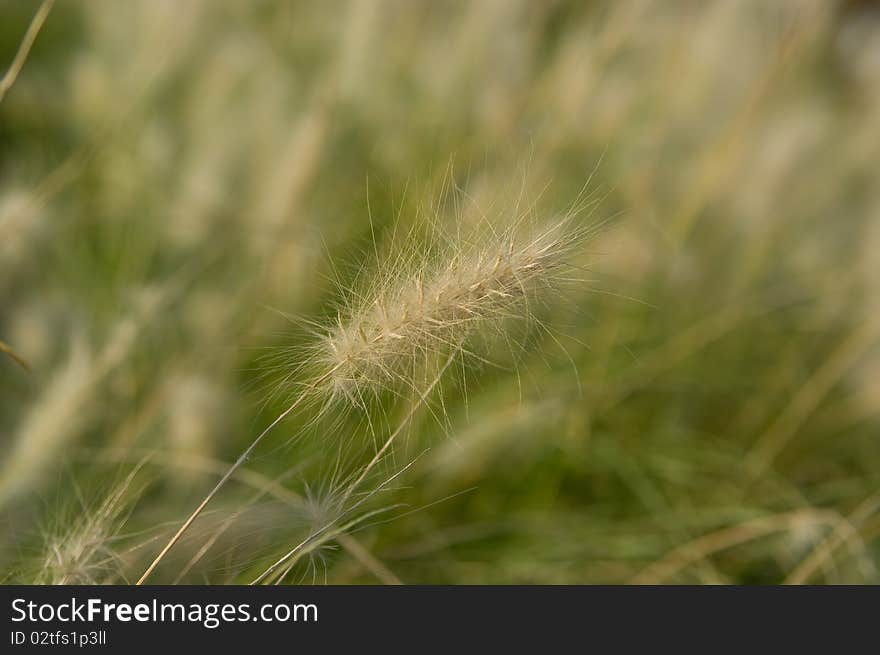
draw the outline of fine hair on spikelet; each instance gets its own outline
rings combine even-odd
[[[134,503],[139,495],[139,489],[133,489],[133,482],[143,466],[141,461],[94,506],[84,500],[76,488],[76,494],[79,504],[75,509],[78,518],[69,528],[64,521],[58,527],[45,531],[43,554],[35,580],[35,584],[56,585],[85,584],[91,585],[117,582],[121,581],[122,558],[117,549],[117,542]]]
[[[369,395],[384,389],[410,389],[418,393],[423,370],[452,353],[466,353],[470,336],[503,329],[502,322],[509,318],[532,319],[533,308],[553,293],[566,267],[566,258],[580,238],[568,218],[544,227],[510,226],[500,232],[487,224],[477,227],[468,238],[445,239],[427,256],[413,245],[395,260],[380,262],[366,289],[349,291],[329,327],[315,326],[313,344],[304,361],[318,383],[308,383],[307,389],[326,401],[342,400],[361,407]]]

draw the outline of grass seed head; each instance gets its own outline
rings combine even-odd
[[[515,229],[500,235],[489,230],[469,244],[454,243],[446,247],[432,263],[420,263],[413,269],[404,265],[396,267],[402,272],[384,275],[380,284],[370,293],[355,296],[356,301],[339,312],[333,325],[321,342],[317,355],[332,397],[341,396],[358,403],[371,391],[398,384],[413,386],[417,370],[440,354],[461,349],[472,334],[508,317],[530,317],[530,303],[538,299],[538,290],[551,288],[575,237],[563,223],[525,238]]]

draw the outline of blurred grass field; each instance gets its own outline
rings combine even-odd
[[[290,401],[298,357],[309,338],[302,321],[328,322],[349,288],[361,288],[410,232],[409,254],[432,250],[431,233],[462,234],[484,220],[509,223],[518,201],[535,221],[552,220],[579,205],[578,221],[594,232],[576,261],[585,279],[536,309],[538,321],[516,324],[507,340],[488,340],[480,357],[461,359],[370,477],[375,493],[351,509],[338,492],[376,452],[382,431],[400,422],[403,411],[393,396],[331,416],[295,415],[274,432],[162,562],[152,582],[246,583],[305,537],[332,524],[282,580],[309,583],[880,583],[880,4],[815,0],[540,2],[517,0],[302,2],[57,0],[0,107],[0,338],[30,369],[0,352],[0,580],[7,582],[132,582],[231,462]],[[0,2],[0,68],[13,61],[39,2]]]

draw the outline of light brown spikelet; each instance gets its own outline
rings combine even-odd
[[[124,479],[117,483],[96,507],[81,506],[76,509],[76,521],[65,521],[56,529],[45,535],[45,554],[34,582],[42,585],[97,584],[121,581],[123,563],[116,547],[129,512],[140,494],[140,489],[132,489],[134,481],[146,461],[142,461],[130,471]]]
[[[550,287],[573,238],[563,224],[555,226],[525,240],[513,231],[502,235],[488,233],[471,246],[452,245],[434,266],[421,264],[417,269],[390,276],[374,291],[363,298],[353,307],[340,312],[334,325],[324,339],[318,355],[333,397],[341,395],[357,402],[367,391],[398,382],[411,383],[415,369],[433,354],[461,348],[466,338],[487,324],[509,316],[528,317],[529,300],[537,289]]]

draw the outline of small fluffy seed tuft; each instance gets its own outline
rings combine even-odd
[[[327,383],[335,396],[343,396],[356,401],[367,391],[398,382],[411,383],[414,370],[433,354],[460,348],[467,337],[485,324],[510,316],[528,316],[529,297],[538,289],[551,286],[571,242],[570,234],[560,225],[527,240],[518,239],[515,234],[495,235],[482,239],[480,245],[448,253],[436,267],[419,267],[416,272],[396,276],[355,307],[338,313],[336,322],[323,340],[319,354]]]

